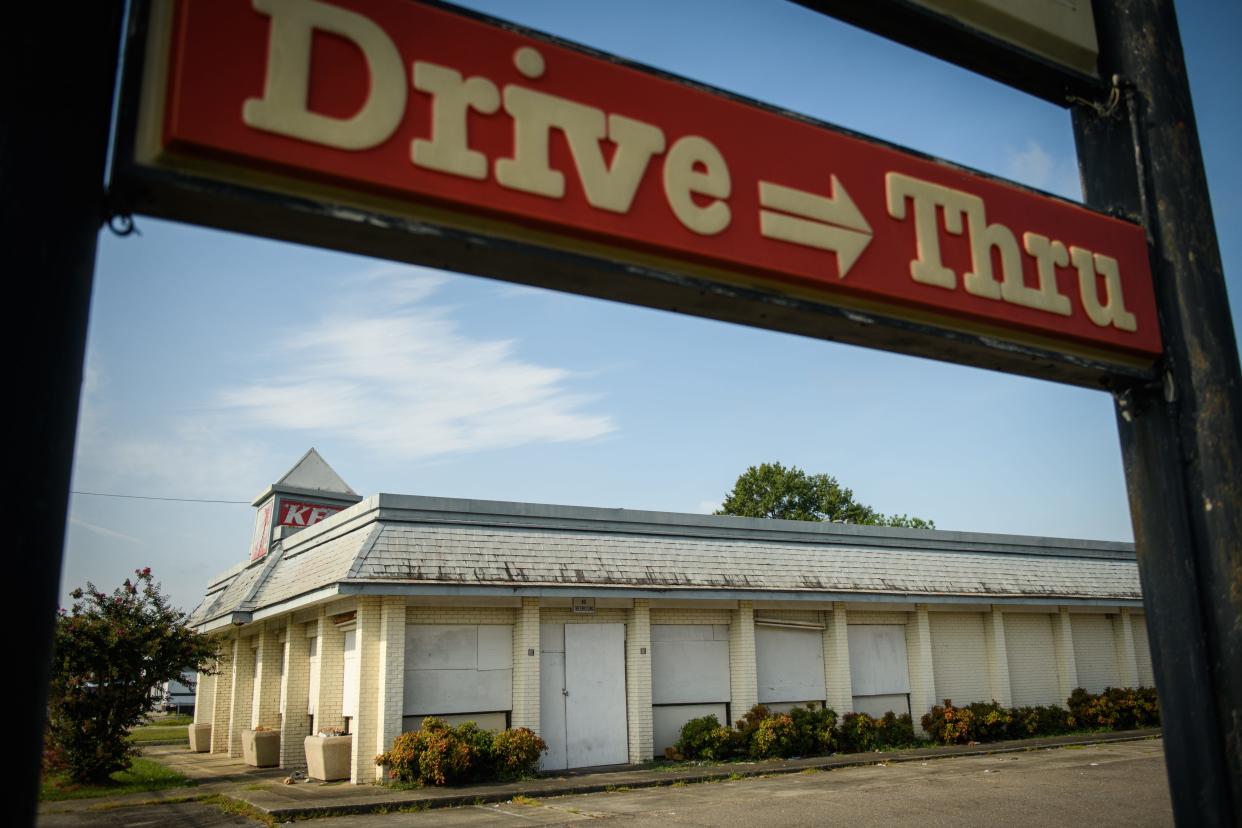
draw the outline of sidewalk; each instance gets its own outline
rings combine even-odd
[[[393,790],[377,785],[351,785],[346,782],[281,784],[287,773],[279,769],[255,769],[227,757],[191,753],[178,746],[159,746],[146,749],[145,754],[197,781],[197,786],[97,800],[77,800],[42,804],[39,813],[86,811],[106,802],[108,807],[219,794],[246,803],[278,820],[411,809],[417,810],[506,801],[519,794],[536,798],[729,779],[741,777],[800,772],[809,768],[829,769],[950,757],[997,754],[1160,737],[1159,728],[1111,733],[1086,734],[975,745],[958,745],[906,750],[699,766],[688,764],[665,767],[624,766],[565,773],[512,783],[406,790]]]

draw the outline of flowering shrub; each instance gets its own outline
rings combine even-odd
[[[1154,688],[1114,688],[1108,687],[1098,694],[1090,694],[1082,688],[1075,689],[1068,700],[1068,707],[1078,726],[1088,728],[1128,729],[1158,725],[1160,721],[1158,704]]]
[[[492,752],[496,777],[502,780],[513,780],[533,776],[537,770],[540,755],[547,750],[547,743],[528,728],[522,727],[502,731],[494,736]]]
[[[755,728],[749,751],[751,757],[757,759],[777,757],[785,758],[800,754],[798,733],[790,714],[779,714],[762,719]]]
[[[1006,709],[995,702],[972,704],[965,708],[955,708],[947,698],[942,706],[935,706],[922,719],[922,724],[933,740],[945,744],[997,741],[1003,739],[1058,735],[1077,729],[1126,729],[1159,725],[1159,708],[1154,688],[1107,688],[1099,694],[1091,694],[1081,688],[1075,689],[1067,701],[1068,709],[1057,706],[1029,706]]]
[[[933,706],[929,712],[922,717],[921,724],[932,740],[944,744],[964,744],[974,740],[974,717],[970,708],[954,708],[950,699],[945,699],[943,706]]]
[[[547,748],[546,743],[527,728],[509,729],[494,735],[489,731],[481,729],[472,720],[454,727],[434,717],[425,717],[419,730],[403,733],[395,740],[391,749],[375,758],[376,764],[386,766],[390,778],[400,782],[439,785],[449,785],[500,779],[511,780],[534,774],[540,756]]]

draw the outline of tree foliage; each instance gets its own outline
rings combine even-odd
[[[112,772],[127,769],[136,750],[126,736],[160,701],[150,691],[158,684],[178,678],[185,668],[208,672],[217,654],[217,642],[185,625],[186,615],[168,604],[148,568],[137,571],[109,596],[90,583],[71,592],[74,602],[70,611],[60,609],[55,630],[52,679],[48,699],[48,753],[57,756],[75,782],[104,783]]]
[[[786,467],[778,462],[751,466],[738,477],[733,488],[715,514],[808,521],[824,521],[912,528],[936,528],[933,521],[901,514],[886,515],[855,499],[852,490],[841,486],[835,478],[825,474],[809,474],[795,466]]]

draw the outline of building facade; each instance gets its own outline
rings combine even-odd
[[[241,731],[260,725],[281,731],[281,766],[304,769],[303,737],[335,727],[352,733],[351,781],[377,780],[374,757],[428,714],[493,728],[529,726],[550,745],[541,765],[547,770],[647,761],[672,744],[685,720],[711,713],[730,723],[758,702],[777,710],[808,703],[873,714],[911,712],[915,721],[939,700],[1062,705],[1073,689],[1154,684],[1134,551],[1130,544],[381,494],[361,499],[313,451],[260,497],[251,558],[213,580],[190,622],[225,641],[218,674],[199,676],[195,722],[212,724],[211,751],[241,756]]]

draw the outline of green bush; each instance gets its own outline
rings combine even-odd
[[[535,775],[540,757],[547,749],[547,743],[527,727],[505,729],[494,736],[492,753],[496,778],[505,781],[520,779]]]
[[[680,737],[675,746],[677,752],[686,758],[716,760],[725,758],[731,754],[735,745],[734,732],[721,724],[714,714],[689,720],[681,729]]]
[[[797,742],[795,755],[809,755],[830,753],[834,751],[837,743],[836,730],[838,719],[836,712],[830,708],[808,705],[804,707],[795,707],[789,713],[794,725]]]
[[[914,733],[912,718],[908,713],[899,716],[890,711],[885,714],[878,722],[877,742],[880,748],[890,748],[907,747],[918,743]]]
[[[1006,738],[1016,739],[1065,734],[1071,730],[1069,710],[1053,705],[1051,706],[1026,706],[1010,709],[1012,717]]]
[[[841,723],[838,733],[838,744],[843,752],[866,752],[876,750],[879,746],[879,730],[877,720],[865,713],[851,712],[842,717]]]
[[[1158,704],[1154,688],[1114,688],[1108,687],[1098,694],[1090,694],[1082,688],[1076,688],[1068,699],[1069,712],[1080,728],[1128,729],[1158,725],[1160,721]]]
[[[971,715],[971,726],[967,741],[982,742],[1000,741],[1008,737],[1013,718],[1012,709],[1003,707],[994,700],[990,702],[976,702],[969,705],[968,709]]]
[[[419,730],[403,733],[397,737],[389,751],[376,757],[375,764],[387,766],[389,778],[400,782],[439,785],[448,785],[504,779],[509,780],[531,775],[535,772],[539,757],[548,747],[543,740],[526,728],[509,729],[496,734],[480,728],[471,720],[454,728],[436,717],[425,717]]]
[[[766,717],[758,722],[749,745],[749,754],[753,759],[773,758],[777,757],[784,758],[799,755],[799,740],[797,730],[790,714],[778,714]]]
[[[930,711],[921,718],[921,725],[933,741],[945,744],[964,744],[971,741],[974,730],[973,714],[969,708],[955,708],[950,699],[945,699],[942,706],[933,706]]]

